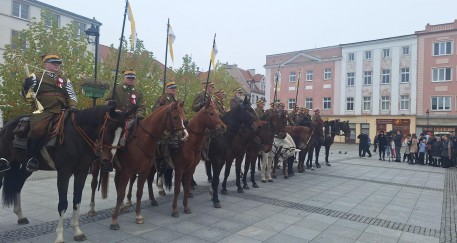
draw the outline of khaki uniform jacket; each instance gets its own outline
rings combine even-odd
[[[136,89],[135,87],[124,84],[120,85],[116,85],[115,90],[115,95],[114,100],[116,103],[116,109],[126,112],[130,111],[136,104],[138,107],[135,116],[139,118],[145,118],[145,103],[144,98],[142,92]],[[113,90],[111,90],[107,99],[108,100],[112,99]]]
[[[257,116],[259,119],[263,119],[265,114],[265,111],[263,109],[255,108],[255,112]]]
[[[210,94],[206,93],[206,98],[204,102],[205,94],[205,90],[202,90],[202,91],[198,93],[194,99],[193,103],[192,104],[192,109],[194,112],[198,112],[205,104],[206,101],[212,97]]]
[[[265,109],[264,116],[265,117],[266,117],[272,114],[273,114],[274,110],[272,109],[267,109],[266,111]]]
[[[226,115],[225,114],[226,112],[225,107],[222,100],[221,100],[217,98],[216,98],[215,102],[216,108],[220,114],[220,116]]]
[[[154,111],[158,109],[159,107],[170,104],[177,101],[175,98],[175,96],[171,94],[163,93],[162,95],[157,98],[155,103],[152,109],[152,111]]]
[[[71,82],[67,78],[53,73],[45,72],[44,76],[43,74],[44,73],[40,72],[35,74],[36,78],[34,81],[34,91],[37,95],[38,100],[42,105],[45,111],[57,114],[71,106],[77,106],[77,98],[73,89]],[[32,102],[32,109],[35,110],[35,102]],[[40,81],[43,76],[40,87],[38,91],[37,91]]]
[[[323,136],[323,124],[324,122],[320,115],[315,114],[312,118],[312,120],[314,131],[315,134],[322,138]]]
[[[238,98],[239,97],[234,96],[230,101],[230,110],[233,110],[243,102],[243,101]]]

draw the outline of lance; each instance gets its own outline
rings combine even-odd
[[[163,93],[165,93],[166,76],[167,72],[167,64],[168,48],[168,44],[169,32],[170,26],[169,22],[170,22],[168,17],[167,30],[166,46],[165,57],[164,71],[163,88]]]
[[[116,86],[119,69],[120,59],[121,55],[121,51],[123,42],[123,37],[124,33],[125,23],[127,12],[128,4],[128,0],[126,0],[126,2],[124,14],[122,29],[121,33],[120,42],[118,53],[117,63],[116,67],[115,76],[113,87],[113,91],[112,98],[110,99],[114,100],[115,94],[115,88]]]
[[[209,68],[207,78],[205,86],[205,90],[203,102],[205,103],[206,101],[207,89],[209,81],[211,67],[212,61],[212,60],[210,57]],[[212,52],[214,52],[215,44],[216,32],[214,36],[213,43]]]
[[[299,70],[298,76],[298,79],[296,89],[295,105],[294,110],[295,111],[297,107],[298,99],[297,101],[299,88],[301,74]]]
[[[280,65],[278,65],[278,69],[275,75],[275,89],[273,102],[275,103],[277,100],[277,92],[278,86],[280,75]]]

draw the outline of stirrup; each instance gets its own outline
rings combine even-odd
[[[38,171],[38,161],[37,159],[32,157],[32,158],[28,160],[27,165],[26,167],[27,171],[31,172],[35,172]]]
[[[4,172],[9,170],[11,169],[11,165],[10,164],[6,159],[2,158],[0,158],[0,172]]]

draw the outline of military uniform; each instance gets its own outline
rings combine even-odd
[[[126,84],[116,85],[115,90],[114,100],[116,105],[116,109],[127,112],[134,108],[134,106],[138,106],[135,116],[136,117],[141,119],[145,117],[145,103],[142,92],[138,90],[134,87]],[[113,96],[113,90],[111,90],[106,100],[111,100]]]
[[[255,107],[255,112],[258,118],[261,119],[264,117],[266,112],[262,109],[256,108]]]
[[[226,112],[225,107],[223,103],[223,100],[222,100],[218,98],[216,98],[215,102],[216,108],[220,114],[220,116],[226,115],[225,114]]]
[[[158,109],[159,107],[170,104],[177,101],[175,98],[175,96],[171,94],[163,93],[165,94],[163,94],[157,98],[155,103],[152,109],[152,111],[154,111]]]
[[[313,129],[314,127],[313,133],[318,137],[321,142],[324,140],[323,130],[323,126],[324,122],[320,115],[316,113],[315,114],[312,118]],[[317,108],[315,111],[315,113],[317,109],[318,110]]]
[[[206,102],[210,99],[212,99],[212,95],[211,95],[203,90],[202,91],[198,93],[194,99],[193,103],[192,104],[192,109],[194,112],[198,112],[201,108],[205,106]],[[205,96],[205,92],[206,94],[206,99]]]

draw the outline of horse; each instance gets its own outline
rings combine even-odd
[[[261,146],[258,145],[261,144],[260,138],[255,138],[255,140],[249,143],[246,148],[245,164],[245,168],[242,181],[243,181],[243,189],[250,189],[246,182],[248,173],[249,171],[249,167],[251,167],[251,180],[253,188],[259,188],[255,180],[255,164],[261,150]],[[268,126],[270,130],[273,130],[274,136],[281,138],[286,138],[286,133],[287,118],[285,110],[284,112],[275,112],[262,119],[268,122]]]
[[[328,121],[324,121],[324,141],[317,141],[317,139],[311,139],[313,142],[313,147],[315,154],[316,152],[315,161],[316,167],[320,167],[318,160],[321,147],[324,144],[326,152],[325,157],[325,161],[327,166],[331,166],[328,159],[329,155],[329,150],[334,141],[334,137],[337,135],[341,135],[341,131],[343,131],[344,136],[349,137],[350,133],[349,121],[345,121],[343,122],[338,119]],[[312,165],[313,153],[313,149],[309,152],[307,165],[309,164],[308,169]]]
[[[310,141],[312,134],[312,129],[306,126],[287,126],[286,129],[288,133],[289,134],[290,134],[300,152],[302,151],[306,151],[309,149],[310,145]],[[295,156],[291,157],[289,157],[287,162],[288,166],[288,173],[283,175],[288,176],[289,174],[294,175],[293,168],[293,163],[295,159]],[[300,172],[300,173],[304,172],[304,165],[299,163],[297,167],[298,172]],[[285,168],[283,168],[283,171],[285,171]],[[275,170],[274,168],[273,171]]]
[[[209,163],[211,163],[213,174],[211,185],[210,193],[212,196],[213,206],[216,208],[221,208],[221,205],[218,196],[219,176],[223,166],[230,156],[231,156],[232,152],[233,141],[239,130],[241,125],[250,126],[254,126],[253,123],[259,119],[250,104],[249,98],[245,97],[244,101],[226,114],[222,118],[227,127],[227,131],[223,134],[215,137],[211,139],[208,155]]]
[[[177,205],[178,197],[180,193],[181,183],[183,184],[184,192],[183,203],[184,209],[184,213],[189,214],[191,213],[188,201],[188,196],[189,198],[192,177],[201,158],[201,153],[204,136],[207,129],[211,130],[216,134],[225,132],[226,128],[225,124],[221,120],[219,114],[216,109],[211,103],[209,99],[206,104],[187,125],[186,128],[189,133],[189,138],[184,143],[180,145],[178,151],[172,155],[172,159],[175,171],[174,190],[174,195],[172,207],[172,217],[179,218],[179,213]],[[164,173],[164,178],[165,184],[170,190],[172,181],[172,177],[171,173]]]
[[[154,166],[156,148],[158,140],[161,139],[164,132],[177,133],[182,140],[187,140],[188,134],[184,125],[185,116],[183,108],[183,102],[178,101],[159,108],[139,123],[139,127],[134,135],[133,139],[122,149],[118,151],[119,165],[116,165],[115,180],[117,195],[116,205],[112,215],[112,222],[110,226],[111,231],[120,229],[118,218],[120,209],[125,196],[126,187],[130,179],[133,175],[138,174],[136,202],[136,223],[141,224],[145,222],[141,213],[141,201],[144,184],[151,171],[151,167]],[[157,203],[152,192],[149,195],[151,202]],[[107,187],[103,183],[101,187]]]
[[[59,218],[56,230],[57,234],[56,242],[64,242],[63,233],[64,215],[68,207],[67,194],[70,176],[74,176],[73,211],[71,222],[74,232],[74,239],[79,242],[87,239],[79,227],[79,213],[82,194],[89,167],[92,161],[96,159],[111,160],[116,150],[125,122],[126,117],[131,114],[114,111],[114,107],[106,106],[97,106],[70,113],[71,118],[65,119],[63,125],[63,135],[59,145],[48,152],[54,164],[40,156],[39,170],[57,170],[57,185],[59,198],[58,207]],[[15,137],[13,131],[23,116],[12,119],[6,123],[0,134],[0,154],[4,155],[11,163],[12,168],[4,173],[3,202],[4,207],[14,205],[14,211],[18,217],[18,224],[28,224],[28,219],[22,213],[20,198],[21,190],[26,180],[32,173],[26,170],[27,157],[24,149],[17,148],[12,144]]]
[[[285,168],[283,168],[284,172],[284,178],[288,180],[287,171],[287,167],[286,162],[289,157],[294,155],[294,153],[296,146],[292,138],[288,133],[284,139],[274,138],[273,146],[271,151],[267,153],[262,152],[263,157],[262,158],[262,168],[261,179],[264,184],[267,180],[273,183],[273,181],[270,177],[276,178],[275,171],[276,166],[280,161],[284,162]],[[275,161],[272,174],[270,176],[271,162],[269,161]]]

